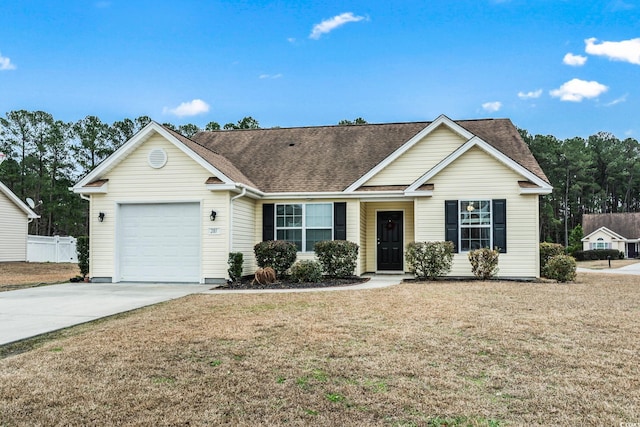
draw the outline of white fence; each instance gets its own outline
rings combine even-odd
[[[45,236],[28,235],[27,244],[27,261],[32,262],[76,263],[78,263],[76,247],[76,241],[75,237]]]

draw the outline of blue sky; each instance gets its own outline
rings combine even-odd
[[[210,121],[235,122],[248,114],[258,120],[262,127],[324,125],[360,116],[373,123],[432,120],[442,113],[453,119],[506,117],[533,134],[551,134],[561,138],[591,135],[601,130],[640,140],[640,0],[585,1],[561,0],[338,1],[182,1],[110,0],[21,1],[5,0],[0,7],[0,114],[19,109],[44,110],[60,120],[73,121],[95,114],[106,122],[146,115],[157,121],[204,126]]]

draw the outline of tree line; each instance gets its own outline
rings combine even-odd
[[[41,235],[84,235],[88,233],[87,202],[69,191],[74,184],[152,120],[146,115],[134,119],[126,118],[109,124],[92,115],[71,123],[57,120],[47,112],[18,110],[9,112],[0,119],[0,151],[8,156],[0,168],[0,180],[22,200],[30,198],[37,202],[36,211],[41,217],[30,224],[29,233]],[[586,138],[577,137],[561,140],[551,135],[531,135],[525,129],[518,130],[554,187],[553,193],[540,197],[540,240],[567,244],[570,231],[580,224],[584,213],[640,212],[640,146],[637,140],[628,138],[622,140],[609,133],[601,132]],[[236,122],[227,123],[223,126],[216,122],[210,122],[202,129],[195,124],[174,125],[170,123],[162,123],[167,127],[189,137],[202,130],[260,129],[259,121],[249,116]],[[340,120],[339,125],[364,125],[367,121],[359,117],[353,120]]]
[[[538,161],[554,188],[553,193],[541,197],[540,206],[540,241],[560,243],[566,246],[570,243],[571,231],[582,222],[582,215],[592,213],[619,213],[640,211],[640,146],[637,140],[631,138],[619,139],[610,133],[600,132],[587,138],[577,137],[561,140],[551,135],[531,135],[525,130],[520,129],[520,134]]]

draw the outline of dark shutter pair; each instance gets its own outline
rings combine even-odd
[[[341,202],[337,203],[334,203],[334,222],[333,226],[334,230],[334,240],[346,240],[346,202]],[[263,204],[263,232],[262,241],[275,240],[275,204]]]
[[[493,243],[494,247],[497,247],[500,253],[506,253],[507,246],[506,235],[506,199],[498,199],[492,201],[492,211]],[[458,245],[458,235],[459,231],[458,222],[459,215],[458,208],[458,200],[447,200],[445,203],[445,240],[453,242],[455,253],[459,252]]]

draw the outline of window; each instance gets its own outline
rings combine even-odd
[[[460,251],[469,251],[484,248],[492,248],[491,233],[492,228],[491,207],[491,202],[488,200],[473,200],[471,201],[459,201],[459,208],[460,244]]]
[[[610,249],[610,244],[609,242],[605,242],[603,238],[601,237],[599,238],[598,238],[594,246],[596,246],[592,249]]]
[[[329,203],[319,203],[317,204],[282,204],[276,205],[275,213],[276,219],[276,240],[283,240],[295,243],[299,251],[306,252],[312,252],[316,242],[333,239],[333,204]]]

